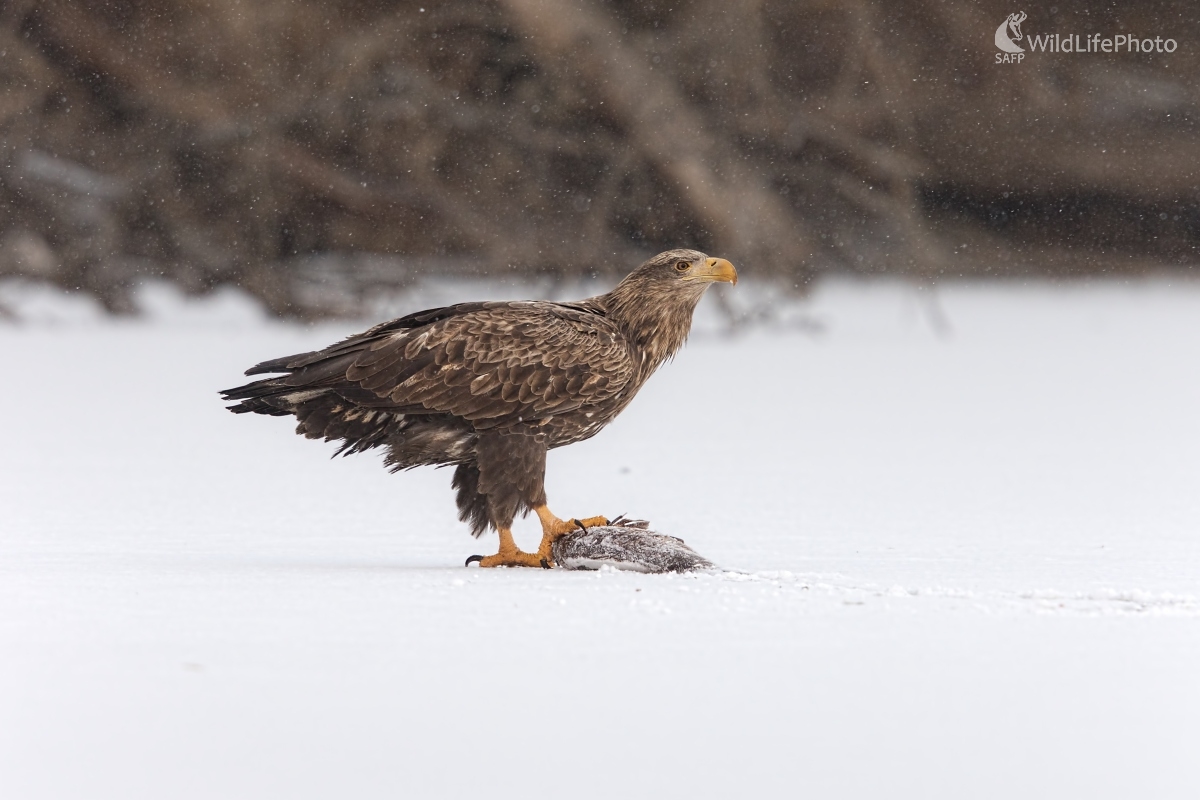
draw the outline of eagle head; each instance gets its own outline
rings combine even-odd
[[[737,283],[737,271],[727,259],[710,257],[699,251],[688,249],[674,249],[659,254],[646,261],[631,273],[610,293],[602,298],[602,304],[608,309],[610,316],[620,323],[633,341],[645,350],[652,366],[670,358],[682,346],[690,330],[693,312],[705,290],[715,282]]]
[[[699,295],[710,285],[715,282],[737,283],[737,271],[727,259],[709,257],[701,252],[689,249],[674,249],[659,254],[646,261],[627,277],[626,281],[634,281],[653,293],[681,293],[685,295]]]

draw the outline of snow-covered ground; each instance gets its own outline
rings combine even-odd
[[[0,288],[0,301],[32,323],[0,325],[4,389],[0,401],[0,796],[7,798],[788,797],[889,798],[1200,798],[1200,284],[1159,280],[1140,283],[946,285],[936,295],[949,328],[939,333],[930,293],[896,284],[828,282],[786,322],[729,339],[703,330],[606,432],[550,456],[549,497],[558,514],[642,516],[735,573],[695,576],[463,569],[464,556],[494,551],[494,541],[474,542],[456,520],[448,470],[387,475],[374,455],[329,461],[333,447],[299,439],[288,420],[228,415],[215,395],[258,360],[324,345],[351,329],[269,323],[235,294],[186,304],[161,287],[145,291],[148,320],[106,322],[87,304],[11,283]],[[537,526],[525,519],[518,538],[532,546]]]

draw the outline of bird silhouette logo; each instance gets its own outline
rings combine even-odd
[[[1027,15],[1023,12],[1009,14],[1005,21],[1000,24],[995,33],[995,44],[1002,51],[1008,53],[1023,53],[1024,49],[1015,43],[1023,38],[1020,29],[1021,23],[1027,19]],[[1010,29],[1013,34],[1010,36]]]

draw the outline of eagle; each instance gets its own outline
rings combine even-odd
[[[641,264],[608,293],[575,302],[521,301],[470,302],[421,311],[378,325],[324,349],[265,361],[245,371],[246,375],[274,375],[220,393],[232,412],[296,417],[298,435],[341,443],[334,456],[385,448],[385,465],[395,472],[422,466],[452,466],[459,517],[477,538],[490,528],[499,533],[498,553],[468,558],[483,567],[518,566],[550,568],[554,541],[572,530],[611,524],[604,516],[562,519],[548,509],[544,483],[547,451],[592,438],[624,409],[655,370],[677,353],[689,334],[694,310],[707,288],[715,282],[737,283],[737,271],[729,261],[686,248],[662,252]],[[517,514],[538,516],[544,534],[536,554],[519,550],[510,529]]]

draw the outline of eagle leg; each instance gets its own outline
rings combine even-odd
[[[547,441],[544,436],[517,432],[492,432],[480,435],[475,445],[475,463],[460,465],[455,474],[454,485],[458,492],[460,519],[472,521],[474,534],[479,535],[488,525],[499,533],[499,552],[489,557],[473,556],[466,563],[478,562],[481,567],[508,566],[551,567],[553,563],[552,545],[557,539],[579,527],[608,525],[607,518],[598,516],[580,520],[563,520],[551,512],[546,504],[544,481]],[[511,525],[517,512],[522,509],[536,511],[544,534],[536,553],[526,553],[517,548],[511,532]]]

